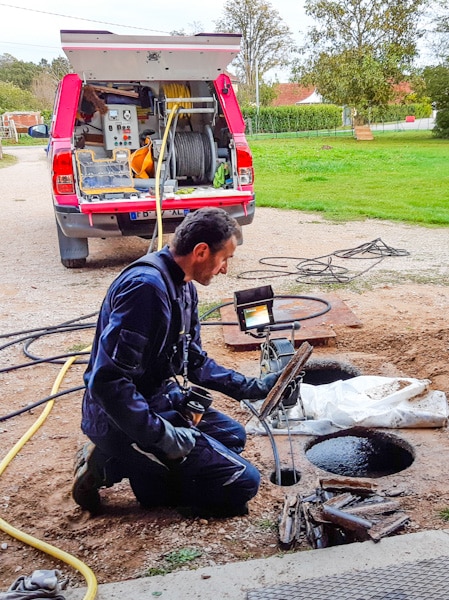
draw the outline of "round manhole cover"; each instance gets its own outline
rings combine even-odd
[[[414,460],[414,452],[412,446],[402,439],[396,436],[374,430],[355,428],[316,438],[306,446],[306,455],[309,461],[316,466],[326,471],[339,475],[351,477],[363,477],[378,478],[402,471],[410,466]]]

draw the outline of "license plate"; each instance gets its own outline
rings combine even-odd
[[[135,211],[129,213],[130,217],[130,220],[154,220],[158,217],[156,211]],[[186,216],[190,212],[189,209],[172,209],[168,210],[162,210],[162,219],[178,218]]]

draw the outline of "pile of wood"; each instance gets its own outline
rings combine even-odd
[[[405,525],[409,519],[408,515],[402,510],[399,501],[380,495],[372,482],[354,478],[346,479],[319,479],[319,485],[314,493],[306,497],[291,494],[286,496],[279,524],[279,542],[282,549],[290,549],[305,536],[314,549],[349,543],[370,540],[377,542],[382,538],[396,531]]]

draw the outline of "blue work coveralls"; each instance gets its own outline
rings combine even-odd
[[[127,477],[138,501],[145,507],[165,505],[204,508],[223,508],[224,512],[242,506],[256,494],[260,481],[260,474],[253,465],[240,456],[246,441],[245,427],[212,407],[207,409],[198,427],[201,434],[196,440],[195,446],[185,459],[172,463],[164,459],[157,442],[165,430],[160,416],[177,426],[187,426],[179,413],[185,398],[177,381],[185,369],[190,382],[225,394],[237,400],[265,398],[278,376],[269,375],[266,379],[251,378],[219,365],[205,353],[201,345],[197,290],[192,282],[184,283],[184,274],[166,246],[156,254],[159,268],[146,264],[133,264],[122,272],[110,286],[101,308],[89,363],[84,376],[86,386],[82,412],[82,430],[91,439],[106,458],[106,477],[109,485]],[[183,328],[191,340],[187,346]]]

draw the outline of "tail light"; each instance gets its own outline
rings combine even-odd
[[[71,150],[59,150],[55,152],[53,160],[53,174],[52,179],[54,192],[57,194],[75,194],[74,176]]]
[[[254,176],[252,155],[248,145],[238,144],[236,145],[237,163],[237,170],[239,182],[239,186],[248,185],[252,185],[254,180]]]

